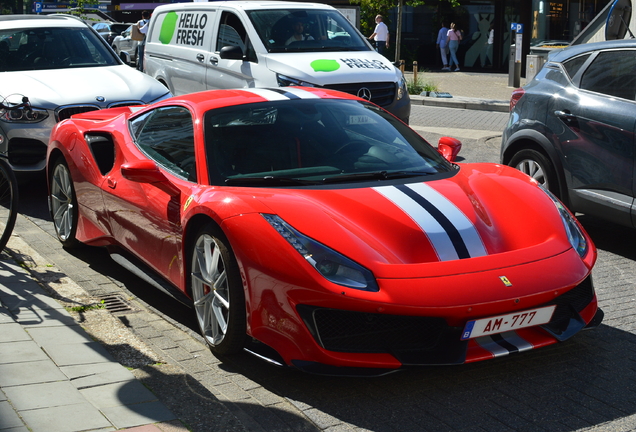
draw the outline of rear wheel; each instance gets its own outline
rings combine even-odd
[[[523,149],[515,154],[510,160],[509,165],[530,176],[547,189],[558,197],[560,196],[559,186],[554,167],[548,158],[544,154],[532,149]]]
[[[65,247],[77,247],[80,243],[76,238],[76,234],[78,222],[78,213],[77,202],[73,182],[67,164],[61,156],[54,163],[49,181],[50,187],[50,204],[51,214],[58,239]]]
[[[246,337],[246,323],[245,298],[237,263],[226,238],[218,227],[212,224],[208,224],[197,233],[194,244],[191,250],[191,291],[198,323],[201,331],[212,352],[218,354],[233,354],[242,350]]]

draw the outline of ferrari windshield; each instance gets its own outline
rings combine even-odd
[[[291,100],[240,105],[207,111],[204,121],[205,139],[210,182],[215,185],[264,186],[293,186],[345,182],[365,181],[431,175],[452,171],[453,167],[440,154],[415,132],[389,114],[369,103],[349,100],[322,99]]]
[[[371,51],[370,47],[358,32],[344,16],[337,11],[326,9],[280,9],[260,10],[247,11],[249,16],[261,40],[268,51],[273,53],[284,52],[355,51]]]
[[[38,70],[119,65],[118,61],[108,49],[101,37],[89,29],[73,27],[66,28],[60,27],[37,27],[24,29],[0,29],[0,72]]]

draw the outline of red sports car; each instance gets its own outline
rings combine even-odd
[[[202,333],[215,354],[229,354],[245,349],[272,362],[315,373],[376,374],[412,365],[462,364],[561,342],[584,328],[597,326],[602,319],[590,274],[597,254],[589,236],[561,203],[529,177],[512,168],[495,164],[454,164],[460,142],[444,137],[436,150],[405,124],[376,106],[351,95],[309,87],[210,91],[171,98],[152,105],[102,110],[74,116],[54,127],[48,152],[49,204],[59,240],[66,246],[85,244],[108,247],[115,260],[182,300],[193,305]]]

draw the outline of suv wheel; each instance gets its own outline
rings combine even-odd
[[[560,197],[558,182],[553,165],[545,155],[533,149],[524,149],[517,152],[511,159],[508,165],[513,167],[530,176],[558,197]]]

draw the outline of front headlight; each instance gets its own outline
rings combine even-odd
[[[285,76],[286,75],[277,74],[277,80],[278,84],[280,87],[291,86],[297,86],[316,87],[316,85],[308,82]]]
[[[401,77],[399,83],[397,94],[397,100],[399,100],[403,98],[407,93],[408,95],[407,83],[405,78],[403,74],[402,75],[400,71]]]
[[[582,258],[586,255],[588,248],[588,243],[584,235],[574,217],[570,212],[551,192],[541,185],[539,187],[548,195],[555,205],[558,210],[562,220],[569,240],[572,246]]]
[[[286,240],[325,278],[331,282],[346,287],[367,291],[378,292],[379,288],[372,273],[368,270],[341,254],[314,240],[302,234],[292,227],[278,216],[270,214],[261,214],[279,234]]]
[[[38,108],[27,107],[14,110],[10,110],[6,109],[0,110],[0,120],[9,123],[36,123],[45,120],[49,115],[47,110]]]

